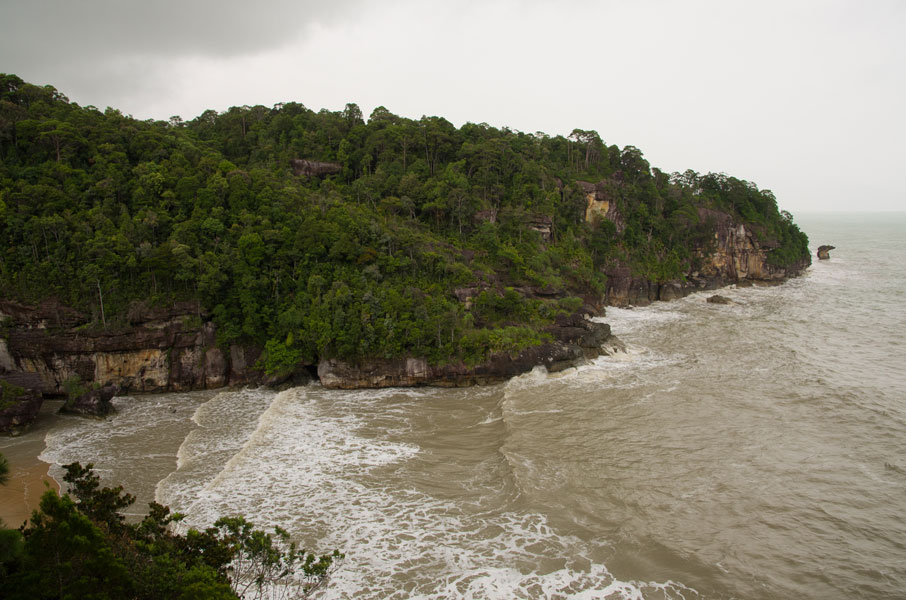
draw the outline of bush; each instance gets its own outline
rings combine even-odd
[[[126,524],[120,512],[135,501],[119,487],[103,489],[91,466],[74,463],[64,466],[72,495],[47,491],[21,536],[0,531],[0,574],[4,574],[4,598],[76,598],[197,599],[264,598],[274,591],[283,597],[304,598],[326,583],[342,554],[337,551],[320,556],[298,548],[284,530],[277,528],[274,534],[263,532],[241,517],[222,518],[205,531],[189,530],[185,536],[174,533],[169,525],[183,518],[158,503],[150,503],[148,515],[138,524]]]
[[[82,382],[80,376],[75,374],[65,380],[62,385],[69,401],[74,400],[85,394],[89,391],[88,387]]]
[[[291,347],[286,342],[282,342],[272,339],[267,342],[265,347],[262,366],[267,375],[283,375],[288,374],[296,369],[302,358],[302,351]],[[291,337],[289,341],[291,344]]]
[[[24,388],[14,385],[0,379],[0,410],[4,410],[14,404],[17,398],[21,397],[26,391]]]

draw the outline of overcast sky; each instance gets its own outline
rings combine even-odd
[[[667,171],[725,172],[774,191],[782,208],[792,211],[906,210],[906,2],[894,0],[829,1],[648,1],[412,0],[369,2],[350,0],[179,0],[0,0],[0,72],[14,73],[34,84],[51,84],[79,104],[117,108],[140,119],[193,118],[206,109],[295,101],[314,109],[340,110],[348,102],[358,103],[366,117],[377,105],[403,116],[440,115],[459,126],[468,121],[565,136],[575,128],[597,130],[607,144],[638,146],[653,165]]]

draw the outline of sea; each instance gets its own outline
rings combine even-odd
[[[138,496],[136,515],[153,499],[187,515],[185,526],[206,527],[220,516],[243,515],[260,527],[282,526],[306,548],[320,553],[338,549],[346,555],[319,597],[331,599],[537,599],[894,599],[906,594],[906,213],[881,214],[802,214],[796,218],[813,245],[834,244],[830,260],[814,262],[804,275],[779,286],[721,289],[732,305],[707,303],[712,291],[642,308],[608,308],[604,317],[627,350],[553,375],[540,368],[500,385],[454,389],[431,388],[335,391],[312,384],[279,392],[254,388],[116,398],[117,415],[102,422],[61,416],[46,430],[42,455],[59,481],[62,463],[92,462],[106,483],[121,485]]]

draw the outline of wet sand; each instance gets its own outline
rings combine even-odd
[[[0,487],[0,517],[5,527],[16,528],[26,521],[39,504],[41,496],[48,488],[59,492],[59,484],[48,475],[49,464],[38,459],[45,447],[44,437],[48,428],[55,420],[59,402],[45,402],[38,420],[29,432],[17,437],[0,437],[0,451],[7,459],[10,468],[8,484]]]
[[[43,449],[43,441],[39,444],[27,444],[28,449],[34,448],[34,453],[26,451],[22,446],[17,447],[15,452],[3,452],[10,464],[10,477],[6,486],[0,486],[0,518],[7,527],[16,528],[26,521],[39,504],[41,495],[49,488],[59,492],[59,486],[48,474],[49,465],[39,460],[37,456]]]

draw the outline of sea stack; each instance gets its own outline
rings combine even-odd
[[[97,388],[86,392],[75,398],[71,398],[61,407],[60,412],[70,414],[98,417],[105,417],[115,410],[110,400],[121,391],[118,385],[108,385],[103,387]]]
[[[821,245],[817,250],[817,256],[819,260],[826,260],[830,258],[829,251],[835,249],[835,247],[830,245]]]

